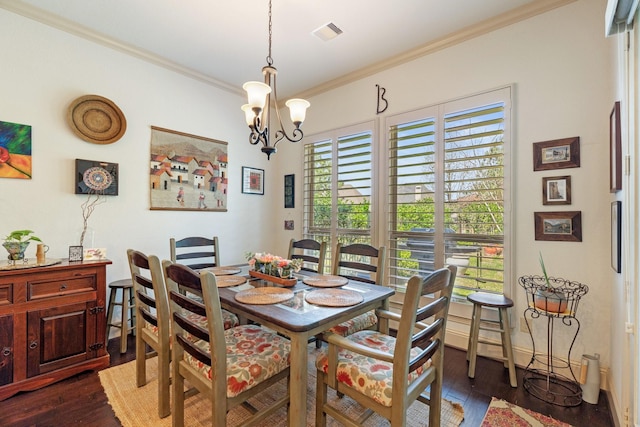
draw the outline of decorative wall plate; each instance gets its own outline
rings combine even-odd
[[[96,95],[87,95],[75,99],[68,108],[67,120],[71,128],[76,135],[87,142],[99,144],[110,144],[120,139],[124,134],[126,130],[126,120],[122,112],[115,103],[106,98]]]
[[[76,159],[76,183],[75,194],[87,194],[118,195],[118,163],[113,163],[80,159]]]

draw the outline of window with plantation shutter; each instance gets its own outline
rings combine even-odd
[[[403,289],[409,277],[415,274],[424,275],[447,264],[456,264],[458,268],[455,295],[463,299],[471,291],[480,290],[502,293],[509,260],[508,217],[504,212],[508,202],[507,172],[508,168],[510,104],[510,88],[505,88],[388,118],[388,184],[387,241],[389,260],[389,284],[399,290]]]
[[[374,228],[374,221],[372,208],[373,168],[373,124],[370,123],[338,130],[309,138],[310,142],[306,143],[304,149],[304,237],[328,242],[331,253],[337,242],[348,243],[363,243],[372,244],[372,235]],[[331,260],[329,255],[326,264],[327,271],[330,271]]]

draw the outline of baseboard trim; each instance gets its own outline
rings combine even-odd
[[[467,350],[468,342],[469,338],[467,333],[448,328],[446,333],[445,340],[446,345],[465,351]],[[531,348],[513,347],[514,361],[515,365],[524,369],[529,363],[531,359]],[[496,360],[502,360],[501,346],[482,344],[480,343],[478,347],[478,355],[482,357],[487,357]],[[605,391],[609,390],[609,386],[607,374],[608,370],[600,366],[600,388]],[[581,360],[571,360],[571,366],[574,373],[578,378],[581,367]],[[499,344],[499,341],[493,340],[489,337],[483,337],[483,339]],[[555,369],[557,373],[563,374],[562,370]],[[571,377],[570,374],[565,374],[565,376]]]

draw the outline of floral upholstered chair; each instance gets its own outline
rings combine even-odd
[[[290,353],[290,341],[257,325],[241,325],[225,330],[216,280],[211,272],[204,271],[198,274],[188,267],[168,261],[163,261],[171,312],[173,345],[172,349],[173,365],[173,427],[184,426],[185,380],[211,400],[213,426],[226,426],[226,415],[229,410],[240,404],[248,405],[247,399],[264,391],[279,381],[289,377]],[[252,417],[242,425],[251,425],[267,417],[280,408],[288,405],[289,396],[288,391],[272,404],[261,410],[252,409]],[[203,304],[189,298],[185,294],[202,295]],[[206,326],[191,320],[193,316],[206,318]]]
[[[383,285],[386,259],[386,248],[383,246],[379,248],[364,244],[353,244],[345,246],[338,242],[335,251],[332,270],[332,274],[342,276],[352,280],[379,285]],[[339,324],[331,328],[329,332],[345,336],[361,330],[374,328],[377,323],[376,313],[372,310],[347,321]]]
[[[146,360],[156,354],[158,358],[158,417],[163,418],[170,414],[170,365],[171,361],[169,311],[168,303],[160,261],[155,255],[147,256],[141,252],[130,249],[127,252],[133,285],[136,308],[136,383],[139,388],[146,384]],[[148,352],[146,351],[147,345],[152,349]]]
[[[393,427],[405,426],[408,407],[416,400],[429,404],[429,426],[440,426],[444,342],[449,305],[456,274],[456,266],[436,270],[427,277],[413,276],[408,283],[401,315],[383,310],[377,310],[377,316],[398,322],[397,337],[376,331],[364,330],[345,337],[334,334],[324,334],[329,348],[321,350],[316,359],[317,377],[316,426],[326,426],[327,414],[345,425],[360,425],[327,402],[327,387],[331,388],[352,398],[366,408],[388,419]],[[420,305],[421,297],[431,294],[436,295],[430,302]],[[429,396],[423,394],[429,385]]]
[[[170,313],[166,287],[161,265],[157,256],[151,255],[147,256],[141,252],[130,249],[127,252],[134,291],[134,295],[136,306],[136,383],[139,388],[146,384],[146,359],[158,355],[158,417],[163,418],[170,414],[170,382],[171,338]],[[223,314],[225,329],[239,325],[239,318],[234,314],[223,309]],[[206,318],[193,316],[192,321],[202,323],[206,328]],[[152,349],[146,352],[147,345]]]

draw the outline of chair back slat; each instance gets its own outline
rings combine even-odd
[[[146,256],[142,253],[138,251],[132,251],[130,255],[130,260],[131,258],[132,263],[141,269],[148,270],[150,270],[149,262],[147,256]]]
[[[207,251],[209,252],[196,252],[181,254],[176,254],[176,259],[179,260],[192,259],[199,258],[212,257],[216,254],[212,251]]]
[[[432,341],[428,341],[426,346],[424,350],[420,354],[414,358],[410,360],[408,372],[412,372],[424,365],[427,361],[433,357],[435,353],[439,350],[442,343],[439,339]]]
[[[170,238],[170,254],[171,260],[174,264],[179,261],[183,264],[193,269],[199,269],[218,266],[220,265],[220,257],[218,239],[217,237],[210,238],[197,236],[193,236],[180,239]],[[195,263],[185,263],[184,260],[199,260]]]
[[[344,245],[338,242],[334,256],[332,274],[342,276],[352,280],[379,285],[383,285],[384,275],[386,260],[386,247],[376,248],[370,245],[358,243],[349,245]]]
[[[136,274],[134,278],[134,282],[145,289],[153,290],[153,284],[152,280],[151,280],[146,277]]]
[[[127,250],[134,289],[134,295],[136,302],[137,310],[139,317],[154,326],[163,329],[162,333],[169,337],[169,315],[168,300],[159,259],[153,255],[147,256],[140,252],[131,249]],[[141,322],[140,327],[145,326]]]
[[[427,305],[423,307],[418,309],[416,315],[416,321],[420,322],[433,316],[439,312],[444,309],[448,302],[447,298],[440,297]],[[423,291],[423,295],[427,295],[429,293],[425,294]]]
[[[355,261],[341,261],[340,263],[340,267],[344,267],[346,269],[351,269],[364,271],[373,273],[377,272],[377,266]]]
[[[182,294],[182,293],[171,290],[169,294],[170,300],[174,302],[180,306],[180,308],[196,315],[205,317],[207,315],[205,306],[199,302]],[[199,293],[199,290],[191,287],[182,286],[182,290],[186,288],[192,291]]]
[[[178,335],[176,338],[182,346],[185,352],[186,352],[202,363],[210,367],[212,363],[209,353],[205,352],[195,345],[190,341],[186,339],[182,335]]]
[[[208,342],[211,349],[216,349],[216,343],[212,338],[211,331],[219,327],[219,334],[224,337],[222,316],[215,278],[211,272],[196,273],[191,268],[181,264],[174,264],[166,260],[164,264],[167,284],[169,288],[169,299],[171,303],[171,314],[173,322],[175,339],[186,352],[201,362],[212,367],[212,355],[205,352],[195,342],[199,340]],[[194,294],[204,299],[210,298],[210,307],[188,296],[190,294]],[[202,317],[206,320],[203,327]],[[203,289],[203,285],[207,285],[207,289]],[[201,321],[193,321],[199,317]],[[216,316],[217,320],[211,319]]]
[[[213,245],[213,239],[202,237],[197,236],[195,237],[187,237],[176,241],[176,247],[179,248],[193,247],[204,246],[209,246]]]
[[[288,254],[288,259],[303,259],[303,265],[301,270],[313,272],[324,273],[324,269],[326,252],[326,242],[319,242],[312,239],[305,239],[299,240],[291,239],[290,242]],[[303,252],[296,251],[298,250]]]
[[[137,291],[136,295],[143,304],[144,305],[154,308],[156,308],[156,300],[151,295],[144,292]]]
[[[345,246],[341,245],[341,253],[346,254],[357,255],[362,256],[373,257],[375,258],[379,256],[379,249],[367,244],[355,243],[356,244],[347,245]]]
[[[143,308],[138,311],[139,316],[140,316],[147,322],[152,325],[156,327],[158,327],[158,321],[157,317],[148,310],[147,310]]]

